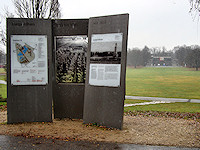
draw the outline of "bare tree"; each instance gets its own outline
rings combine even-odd
[[[137,48],[132,48],[134,49],[130,49],[128,52],[127,57],[127,64],[131,66],[134,66],[136,69],[137,66],[141,66],[142,64],[142,51],[141,50]]]
[[[3,10],[4,12],[4,14],[1,14],[0,12],[0,45],[4,45],[5,47],[6,43],[6,31],[4,23],[5,23],[6,18],[10,17],[11,18],[15,16],[7,10],[9,9],[5,7]]]
[[[14,4],[16,11],[17,16],[21,18],[42,18],[53,19],[60,18],[61,16],[60,8],[60,4],[59,4],[58,0],[14,0]]]
[[[196,71],[198,71],[198,69],[200,66],[200,48],[198,47],[196,48],[191,50],[187,57],[186,56],[186,61],[189,67],[196,68]]]
[[[142,65],[145,66],[146,66],[150,59],[151,59],[151,55],[150,50],[146,45],[142,50]]]
[[[200,47],[196,45],[197,46],[186,46],[176,47],[176,52],[175,52],[177,60],[178,60],[179,65],[184,66],[186,66],[192,68],[196,68],[196,71],[198,71],[198,69],[200,66]]]
[[[189,46],[183,45],[185,46],[176,47],[175,55],[178,61],[178,63],[179,65],[185,67],[183,66],[187,66],[188,60],[188,58],[187,58],[190,52],[191,50],[192,52],[192,50],[191,46]]]
[[[200,0],[189,0],[190,2],[190,13],[194,13],[194,18],[195,20],[197,15],[198,15],[197,19],[199,20],[200,12]]]
[[[0,25],[0,43],[5,46],[6,44],[6,34],[4,29],[3,31],[3,28],[1,24]]]
[[[15,8],[16,15],[21,18],[42,18],[53,19],[60,18],[61,16],[60,5],[58,0],[13,0],[13,1]],[[0,44],[4,45],[5,47],[6,43],[6,35],[5,24],[4,26],[1,20],[0,21]],[[0,14],[0,18],[1,18],[4,20],[9,17],[14,17],[14,15],[8,11],[5,7],[4,14]]]

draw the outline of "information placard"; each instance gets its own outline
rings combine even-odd
[[[92,34],[91,39],[91,51],[90,62],[91,62],[90,66],[89,79],[89,85],[102,86],[119,87],[120,85],[120,80],[121,62],[122,42],[123,37],[123,33],[110,33],[106,34]]]
[[[109,33],[107,34],[93,34],[91,38],[91,54],[90,61],[93,62],[99,62],[103,63],[110,62],[120,64],[121,62],[121,57],[122,45],[122,41],[123,33]]]
[[[43,35],[11,35],[11,84],[14,85],[44,85],[48,83],[48,70],[47,49],[47,36]]]
[[[89,84],[91,85],[100,86],[104,86],[119,87],[120,85],[120,78],[121,68],[121,64],[90,64],[89,80]]]
[[[85,83],[86,71],[86,57],[88,45],[88,37],[85,35],[75,35],[73,36],[57,36],[53,39],[55,39],[56,60],[56,79],[57,83]]]

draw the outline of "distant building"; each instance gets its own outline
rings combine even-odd
[[[153,57],[152,60],[152,65],[155,66],[172,66],[172,57],[168,56],[165,56],[161,57]]]
[[[154,52],[151,56],[151,58],[149,62],[148,61],[148,66],[177,66],[177,58],[176,60],[175,56],[173,52],[166,52],[162,51],[160,52],[159,50],[158,52]]]

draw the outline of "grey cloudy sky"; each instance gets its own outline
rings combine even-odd
[[[197,19],[194,22],[194,15],[189,14],[190,6],[189,0],[103,0],[99,1],[91,0],[74,0],[70,1],[66,0],[59,0],[61,6],[63,19],[84,18],[117,14],[125,13],[129,13],[129,31],[128,48],[139,47],[137,48],[142,48],[146,45],[151,48],[152,47],[160,47],[165,46],[168,50],[173,49],[174,46],[183,45],[195,45],[199,44],[200,40],[200,31]],[[12,9],[13,11],[13,7],[11,7],[11,0],[1,0],[1,13],[3,5],[8,6],[9,4],[9,10]]]

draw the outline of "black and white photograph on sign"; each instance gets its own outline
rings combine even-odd
[[[56,55],[56,79],[57,83],[83,83],[85,82],[86,74],[86,57],[88,45],[88,37],[84,35],[80,35],[82,36],[59,36],[55,37]]]
[[[89,84],[91,85],[98,86],[102,86],[119,87],[120,85],[120,80],[121,68],[121,64],[90,64],[89,80]]]
[[[43,35],[11,35],[11,84],[16,85],[43,85],[48,83],[48,72],[47,67],[48,69],[47,56],[47,36]]]
[[[93,62],[103,62],[108,63],[112,62],[113,63],[120,64],[121,60],[122,45],[122,41],[123,35],[122,33],[111,33],[107,34],[93,34],[91,38],[91,54],[90,61]]]

